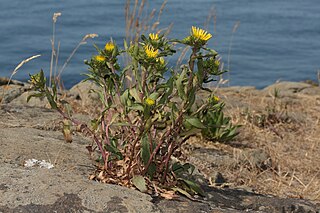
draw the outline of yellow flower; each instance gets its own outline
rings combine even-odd
[[[161,58],[157,58],[156,61],[162,65],[166,64],[165,63],[165,61],[163,57],[159,57]]]
[[[100,61],[98,62],[102,62],[105,61],[105,57],[101,55],[97,55],[96,57],[95,55],[95,60]]]
[[[212,95],[211,100],[214,102],[219,102],[220,100],[220,98],[214,95]]]
[[[147,57],[152,58],[156,58],[156,57],[158,54],[158,50],[156,50],[150,45],[146,45],[145,48],[145,52],[147,56]]]
[[[105,50],[108,52],[110,52],[114,50],[115,46],[113,42],[108,42],[105,46]]]
[[[152,98],[147,98],[145,101],[145,103],[149,106],[151,106],[155,104],[155,100],[151,99]]]
[[[218,67],[220,66],[220,61],[219,60],[215,60],[214,64]]]
[[[150,39],[154,41],[159,39],[159,38],[158,34],[154,33],[150,33],[149,36]]]
[[[212,36],[211,34],[204,30],[199,28],[197,28],[193,26],[192,27],[191,34],[193,37],[202,41],[208,41]]]

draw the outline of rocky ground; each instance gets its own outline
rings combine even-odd
[[[96,182],[88,179],[95,169],[85,146],[91,143],[91,139],[75,133],[72,143],[66,143],[62,134],[59,114],[47,108],[46,100],[32,99],[28,104],[25,99],[31,92],[28,84],[16,81],[6,86],[6,79],[0,79],[0,98],[1,102],[0,115],[0,212],[320,212],[320,138],[320,87],[304,83],[284,82],[278,83],[261,90],[250,87],[232,87],[217,89],[216,93],[227,103],[226,114],[232,118],[233,122],[242,125],[239,136],[233,141],[226,144],[204,140],[198,137],[191,138],[184,147],[185,159],[196,165],[203,177],[202,187],[208,195],[204,198],[198,197],[196,201],[192,201],[182,196],[173,200],[166,200],[141,193],[136,190]],[[95,96],[86,92],[93,85],[82,83],[69,90],[65,95],[68,100],[72,102],[78,113],[75,117],[85,122],[89,121],[89,114],[94,112]],[[44,160],[55,166],[51,169],[23,166],[28,159]]]

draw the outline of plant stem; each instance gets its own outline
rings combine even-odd
[[[146,165],[144,171],[142,173],[144,176],[148,169],[152,161],[152,160],[156,154],[159,150],[161,146],[164,142],[170,135],[172,133],[173,129],[181,126],[181,120],[184,113],[184,110],[182,110],[177,118],[175,122],[166,133],[161,136],[160,141],[157,146],[152,153],[147,164]]]
[[[164,183],[168,170],[169,165],[169,161],[171,157],[173,149],[173,142],[169,145],[168,149],[168,153],[167,156],[165,160],[165,170],[163,175],[162,178],[161,182]]]
[[[80,126],[80,130],[83,132],[86,132],[92,135],[94,140],[96,143],[102,155],[102,157],[104,161],[104,168],[107,169],[107,155],[103,148],[102,144],[91,129],[85,124],[84,124],[79,121],[68,116],[59,108],[57,108],[57,110],[63,117],[64,118],[69,120],[73,123],[78,126]]]

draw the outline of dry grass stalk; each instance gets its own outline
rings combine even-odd
[[[53,77],[52,73],[53,71],[53,67],[54,57],[56,56],[57,59],[57,53],[55,51],[55,27],[57,20],[57,18],[61,16],[61,14],[59,11],[58,13],[54,13],[53,16],[53,25],[52,27],[53,29],[51,43],[51,47],[52,51],[51,55],[50,68],[49,87],[51,87],[52,77]]]
[[[211,19],[213,18],[213,23],[214,27],[213,31],[215,34],[216,30],[216,21],[217,17],[215,8],[213,6],[210,10],[210,11],[204,24],[204,28],[208,31],[209,31],[209,27]]]
[[[96,34],[88,34],[86,35],[85,35],[74,49],[67,59],[64,63],[62,67],[59,71],[57,76],[55,76],[55,79],[60,86],[62,85],[60,79],[61,79],[61,75],[64,70],[74,55],[81,45],[83,45],[87,43],[87,39],[92,38],[98,37],[98,35]]]
[[[13,77],[23,65],[36,58],[40,57],[42,55],[36,55],[32,56],[28,58],[21,61],[12,72],[12,73],[9,79],[6,87],[8,87]],[[5,97],[4,96],[4,91],[6,90],[3,90],[2,97]],[[2,98],[0,102],[0,104],[2,103],[3,99],[3,98]]]
[[[228,79],[230,79],[230,70],[231,72],[230,68],[231,52],[233,41],[234,35],[240,25],[240,21],[237,21],[234,26],[232,31],[231,38],[229,44],[228,52],[227,63],[227,69],[228,71],[227,76],[228,74]]]
[[[130,0],[127,0],[125,8],[126,26],[126,39],[127,43],[134,42],[138,42],[139,38],[139,35],[148,31],[151,29],[152,31],[157,30],[158,27],[160,23],[160,18],[167,3],[167,0],[164,0],[159,10],[159,12],[156,20],[152,23],[156,15],[156,9],[154,9],[148,14],[143,15],[144,9],[145,11],[147,1],[145,0],[135,0],[134,4],[132,6]]]

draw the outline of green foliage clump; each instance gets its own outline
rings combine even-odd
[[[39,94],[47,97],[52,107],[58,110],[65,118],[80,126],[80,130],[92,134],[101,155],[102,164],[100,170],[105,182],[116,183],[123,185],[135,185],[140,191],[146,191],[148,186],[152,185],[151,181],[163,186],[184,186],[184,189],[175,187],[175,190],[181,192],[185,190],[204,195],[199,187],[184,177],[191,174],[195,168],[191,165],[172,161],[173,157],[187,139],[197,134],[202,134],[207,138],[212,140],[227,141],[233,138],[236,134],[237,126],[232,126],[229,118],[224,117],[223,110],[224,105],[205,84],[215,80],[215,76],[225,72],[221,67],[217,52],[204,46],[212,35],[201,29],[192,27],[191,35],[182,40],[169,40],[163,35],[151,34],[147,37],[142,34],[140,42],[125,44],[123,50],[113,41],[108,42],[103,49],[96,47],[98,54],[85,62],[89,68],[86,80],[94,82],[101,88],[98,93],[103,106],[100,116],[92,120],[91,127],[80,124],[63,111],[57,100],[55,88],[47,89],[43,73],[31,76],[31,80]],[[174,48],[177,43],[189,46],[192,51],[188,63],[181,66],[180,70],[175,70],[169,67],[167,58],[176,53]],[[211,91],[209,95],[201,103],[195,99],[201,90]],[[127,57],[129,62],[126,67],[122,67],[118,59],[123,56]],[[36,75],[41,75],[40,81]]]

